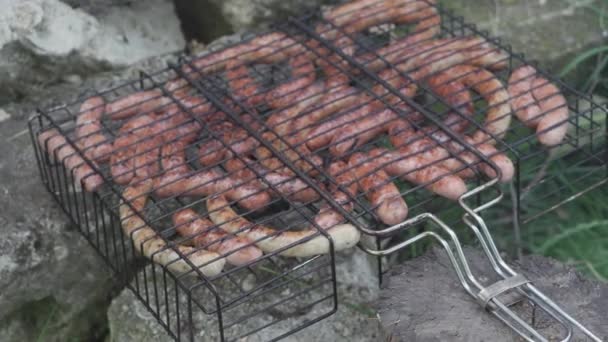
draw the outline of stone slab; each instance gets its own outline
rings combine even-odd
[[[381,324],[386,337],[392,341],[404,341],[429,342],[433,341],[474,342],[484,341],[507,342],[519,340],[518,336],[493,316],[484,311],[463,289],[451,267],[447,254],[441,248],[434,248],[422,256],[394,267],[386,278],[387,282],[381,291],[380,299],[377,304]],[[515,270],[519,270],[559,305],[604,340],[608,339],[608,326],[606,318],[608,303],[608,285],[592,280],[569,267],[552,259],[539,256],[526,256],[522,263],[514,265]],[[474,275],[482,275],[477,278],[487,285],[492,282],[488,279],[490,266],[482,251],[465,247],[465,252]],[[545,314],[537,313],[534,317],[534,326],[552,341],[564,336],[558,325],[552,323]],[[521,313],[528,323],[532,322],[531,310],[521,304],[516,304],[515,310]],[[575,334],[575,341],[586,341],[581,334]]]

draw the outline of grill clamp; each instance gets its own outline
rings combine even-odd
[[[545,294],[532,284],[532,281],[523,275],[514,271],[502,258],[484,221],[477,213],[481,210],[499,202],[502,197],[502,193],[495,199],[481,206],[474,209],[468,206],[464,200],[488,188],[497,183],[497,178],[466,193],[459,199],[459,203],[466,212],[463,217],[463,221],[473,230],[495,272],[502,279],[486,286],[482,285],[472,273],[463,251],[462,246],[455,231],[444,222],[431,213],[422,214],[396,225],[377,232],[382,235],[394,233],[428,221],[438,227],[449,237],[445,238],[438,233],[426,230],[419,234],[387,249],[371,249],[364,246],[359,246],[366,252],[380,257],[389,255],[428,237],[436,239],[446,252],[459,280],[466,292],[474,298],[481,306],[499,319],[527,341],[534,342],[538,341],[547,342],[553,339],[544,336],[509,307],[525,299],[534,307],[538,307],[553,318],[555,322],[562,326],[566,334],[560,341],[566,342],[572,340],[575,327],[592,340],[598,342],[603,341],[587,328],[567,313]],[[506,303],[498,297],[509,291],[515,291],[519,299]]]
[[[594,341],[602,341],[569,315],[533,285],[531,281],[508,266],[499,253],[480,212],[500,202],[504,194],[496,187],[501,172],[492,161],[454,134],[434,116],[434,110],[412,101],[351,57],[344,54],[331,43],[316,33],[308,23],[318,17],[291,18],[278,28],[296,32],[292,37],[297,41],[303,37],[312,38],[337,55],[364,76],[382,85],[388,92],[414,108],[480,160],[494,169],[497,177],[464,194],[459,200],[459,205],[465,212],[461,219],[474,232],[495,272],[501,280],[486,286],[480,283],[470,269],[457,234],[453,227],[428,210],[396,225],[377,230],[360,223],[355,213],[346,212],[288,159],[239,118],[221,99],[226,95],[245,112],[254,113],[230,94],[223,93],[220,86],[210,78],[204,85],[183,73],[181,67],[192,62],[185,59],[163,71],[153,74],[141,74],[139,87],[136,83],[127,83],[98,95],[112,97],[127,87],[129,92],[147,89],[146,83],[155,89],[160,88],[172,103],[179,103],[172,94],[161,86],[170,74],[178,74],[188,81],[198,95],[202,95],[225,112],[237,127],[243,128],[258,139],[276,157],[318,193],[323,200],[340,213],[363,233],[380,239],[420,224],[430,223],[439,229],[424,231],[393,246],[371,249],[361,244],[360,249],[382,258],[426,238],[434,238],[444,248],[463,287],[483,307],[528,341],[549,341],[510,307],[524,299],[543,310],[564,328],[565,336],[562,341],[572,341],[574,329],[579,330]],[[307,302],[305,308],[327,300],[327,311],[299,326],[292,326],[278,338],[284,337],[334,313],[338,304],[334,253],[332,249],[328,256],[317,256],[294,265],[286,266],[274,260],[282,260],[271,254],[257,264],[233,269],[215,278],[209,279],[199,274],[197,284],[188,285],[182,276],[176,276],[153,263],[144,268],[143,278],[153,277],[155,286],[154,291],[141,287],[136,276],[133,291],[176,339],[194,339],[192,312],[198,308],[208,314],[216,313],[221,340],[229,339],[223,334],[252,316],[288,301],[290,297],[257,311],[238,313],[241,317],[231,322],[229,311],[260,296],[271,296],[275,288],[296,284],[302,273],[318,273],[320,279],[327,279],[296,294],[314,293],[327,296]],[[120,189],[115,186],[90,195],[76,190],[72,181],[73,175],[61,168],[61,163],[53,164],[36,143],[35,135],[52,126],[68,137],[70,128],[63,130],[62,125],[70,126],[76,116],[66,105],[49,111],[41,111],[30,123],[30,131],[43,181],[68,215],[81,229],[85,236],[118,274],[125,277],[129,254],[135,254],[125,236],[113,234],[121,229],[114,202],[120,195]],[[450,37],[471,34],[478,35],[508,54],[510,71],[517,64],[528,63],[508,47],[443,9],[439,8],[445,19],[441,30]],[[593,110],[586,112],[578,111],[578,100],[592,100],[560,83],[563,88],[576,98],[572,123],[577,129],[565,144],[582,150],[578,140],[584,135],[605,134],[595,132]],[[253,290],[245,290],[233,280],[239,272],[265,279],[255,266],[265,266],[271,270],[274,278],[266,283],[278,283],[258,294]],[[537,153],[526,151],[530,136],[511,144],[498,140],[502,151],[506,150],[515,157],[519,166]],[[354,74],[345,69],[338,63],[333,66],[348,76],[363,92],[388,105],[383,97],[378,97]],[[173,297],[187,297],[187,307],[161,308],[158,303]],[[215,307],[200,305],[197,289],[208,288],[215,302]],[[152,205],[165,216],[172,213],[167,204],[185,207],[184,203],[176,198],[175,203],[162,200]],[[578,197],[582,194],[605,183],[605,179],[537,214],[542,214]],[[599,153],[584,151],[583,155],[590,160],[605,162]],[[498,195],[488,200],[479,201],[481,193],[487,190],[497,191]],[[506,302],[502,294],[518,294],[517,301]],[[356,46],[370,52],[376,50],[355,40]],[[168,292],[167,282],[176,282],[175,294]],[[465,200],[477,198],[477,207],[472,208]],[[188,336],[180,336],[182,326],[189,326]],[[434,98],[433,92],[421,85],[421,91]],[[294,210],[306,219],[311,219],[301,208]],[[250,332],[240,334],[245,337],[263,328],[252,327]],[[230,287],[215,286],[221,280],[226,280]],[[591,123],[591,129],[586,129],[582,123],[585,119]],[[157,285],[162,289],[157,297],[152,297]],[[116,133],[112,127],[103,127],[112,136]],[[66,141],[81,153],[70,137]],[[180,105],[181,109],[195,117],[191,110]],[[230,288],[234,288],[237,295],[226,295]],[[215,133],[206,128],[209,137],[217,138]],[[300,159],[309,162],[308,158],[296,151]],[[465,118],[478,128],[479,123],[470,118]],[[414,195],[414,191],[406,190],[403,196]],[[518,189],[522,186],[518,175],[516,183]],[[408,119],[405,113],[395,110],[403,118]],[[330,239],[323,229],[318,233]],[[150,224],[160,231],[160,224]],[[520,209],[518,196],[515,211]],[[361,206],[368,214],[372,209]],[[357,198],[351,200],[360,206]],[[316,170],[327,176],[321,168]],[[604,108],[596,108],[606,114]],[[163,283],[155,278],[164,278]],[[436,141],[442,148],[444,143]],[[181,259],[186,259],[177,251]]]

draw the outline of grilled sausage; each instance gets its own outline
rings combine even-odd
[[[533,67],[524,65],[514,70],[509,79],[509,91],[511,98],[511,104],[518,119],[531,128],[536,128],[537,137],[540,143],[546,146],[554,146],[560,143],[564,138],[567,132],[569,112],[566,100],[557,87],[544,78],[538,75],[536,70]]]
[[[98,189],[103,183],[103,179],[100,174],[96,173],[93,169],[78,153],[68,142],[66,138],[56,129],[52,128],[40,133],[38,137],[38,142],[42,149],[45,150],[51,160],[61,162],[64,166],[66,170],[72,174],[76,183],[81,184],[86,191],[92,192]]]
[[[452,108],[456,110],[451,110],[443,121],[446,126],[455,132],[461,133],[470,125],[466,118],[472,118],[474,114],[473,102],[470,93],[464,82],[460,82],[459,75],[452,75],[451,68],[447,70],[436,74],[429,78],[427,82],[430,88]]]
[[[388,92],[388,89],[380,84],[373,86],[372,90],[378,98],[388,97],[383,99],[385,101],[374,100],[368,110],[364,109],[360,111],[355,111],[362,116],[354,122],[347,125],[341,125],[334,133],[329,144],[330,146],[329,151],[335,156],[342,156],[348,151],[363,145],[382,133],[387,132],[389,126],[395,122],[399,117],[393,110],[385,107],[385,103],[394,106],[399,106],[403,100],[393,94]],[[388,69],[379,73],[379,77],[394,87],[405,97],[414,97],[417,88],[416,85],[411,83],[396,71],[392,69]]]
[[[370,157],[361,153],[355,153],[350,158],[348,164],[359,183],[360,190],[364,191],[375,212],[382,222],[388,225],[394,225],[404,221],[408,213],[408,208],[398,189],[384,170],[378,168],[378,164]]]
[[[223,121],[216,124],[210,125],[209,130],[214,133],[217,137],[206,141],[199,146],[199,160],[203,166],[208,166],[216,165],[236,155],[246,155],[255,150],[260,144],[258,140],[248,134],[246,130],[235,125],[227,121]]]
[[[204,247],[210,251],[215,252],[226,258],[227,262],[233,265],[238,266],[249,264],[262,256],[262,251],[254,245],[251,241],[244,237],[240,237],[227,233],[216,226],[210,221],[197,215],[195,211],[191,209],[184,209],[177,212],[173,215],[173,222],[176,227],[177,232],[182,236],[190,239],[195,247]]]
[[[104,162],[108,160],[112,152],[112,146],[109,142],[109,139],[104,135],[101,123],[101,119],[105,112],[105,102],[103,98],[99,96],[95,96],[84,101],[80,108],[76,123],[75,133],[77,140],[77,144],[87,158],[99,162]]]
[[[361,0],[336,7],[324,13],[324,19],[340,27],[349,34],[362,31],[371,27],[387,23],[403,24],[416,23],[411,34],[406,37],[409,44],[413,44],[431,38],[439,33],[440,29],[440,17],[434,4],[427,0]]]
[[[337,129],[346,125],[352,124],[358,120],[363,118],[370,113],[374,113],[374,108],[371,104],[367,104],[360,107],[355,110],[351,110],[347,112],[320,124],[310,131],[309,135],[309,139],[306,143],[309,148],[314,151],[323,147],[331,143]]]
[[[488,165],[484,163],[480,163],[479,159],[475,154],[461,146],[457,142],[453,141],[443,132],[435,130],[427,130],[427,132],[414,132],[407,123],[399,122],[391,127],[389,132],[391,143],[403,153],[420,158],[421,165],[419,167],[436,165],[456,173],[459,177],[466,178],[474,177],[474,172],[477,168],[491,178],[496,177],[496,172]],[[511,161],[503,154],[498,151],[490,144],[476,142],[473,138],[465,136],[464,140],[494,161],[501,170],[502,176],[500,182],[507,182],[511,180],[514,174],[514,167]],[[446,147],[441,146],[440,141]]]
[[[451,66],[452,60],[445,63],[441,60],[436,63],[432,63],[424,67],[420,71],[416,72],[415,78],[426,77],[433,74],[438,70],[449,68],[447,71],[456,79],[464,85],[473,89],[483,96],[488,103],[488,110],[484,124],[484,131],[478,131],[473,135],[473,139],[477,142],[481,142],[495,144],[495,140],[487,135],[490,134],[500,139],[504,137],[510,125],[511,119],[511,107],[509,101],[509,95],[502,83],[495,75],[484,69],[468,65],[461,65]]]
[[[247,180],[252,182],[260,189],[266,189],[276,196],[282,196],[297,202],[310,203],[319,199],[318,193],[295,175],[286,175],[283,173],[270,171],[259,163],[247,157],[243,157],[244,162],[236,158],[226,161],[225,168],[231,172],[236,172],[235,177],[243,181]],[[275,188],[278,195],[271,190],[271,186]]]
[[[145,180],[145,181],[131,184],[124,190],[123,195],[124,200],[121,200],[119,208],[120,218],[124,233],[132,239],[134,248],[140,253],[155,262],[166,267],[174,273],[197,275],[192,268],[176,251],[180,252],[204,275],[210,277],[217,275],[222,271],[226,260],[217,253],[181,245],[169,246],[157,233],[153,228],[149,227],[142,217],[148,199],[153,187],[153,180]]]
[[[513,163],[505,154],[499,151],[491,144],[476,142],[473,137],[465,136],[463,138],[466,143],[470,145],[493,162],[495,163],[501,174],[499,181],[505,183],[509,181],[513,178],[515,170]],[[439,131],[431,133],[434,140],[444,142],[451,153],[458,156],[463,160],[467,161],[467,165],[476,167],[491,179],[497,177],[496,171],[489,164],[480,161],[478,157],[472,152],[467,150],[455,141],[451,140],[444,132]],[[455,165],[460,165],[460,162],[448,160],[443,165]]]
[[[114,142],[113,147],[113,153],[110,159],[111,174],[115,183],[123,185],[127,184],[133,179],[135,170],[134,159],[138,143],[143,142],[150,133],[155,121],[151,114],[145,114],[133,118],[123,125],[119,131],[120,134]]]
[[[243,236],[252,241],[263,251],[267,253],[278,253],[283,256],[292,257],[306,257],[330,253],[330,244],[328,239],[318,233],[316,227],[309,227],[296,231],[288,231],[250,222],[236,213],[230,206],[227,200],[222,195],[207,199],[207,207],[211,220],[222,229],[238,236]],[[342,224],[331,227],[326,231],[332,238],[334,250],[338,251],[353,247],[359,242],[360,232],[353,226],[349,224]]]
[[[429,56],[436,53],[444,53],[447,55],[457,55],[462,63],[484,67],[493,70],[498,70],[503,69],[507,66],[508,56],[500,50],[491,46],[484,38],[474,36],[464,37],[437,39],[423,42],[413,45],[407,39],[402,39],[392,42],[388,45],[380,49],[375,53],[370,53],[362,55],[357,58],[358,62],[364,65],[371,70],[377,71],[392,65],[396,65],[406,63],[410,63],[409,68],[420,67],[428,63]],[[455,65],[460,63],[453,62]]]
[[[120,120],[132,117],[138,114],[144,114],[149,113],[171,103],[170,99],[163,96],[161,91],[158,89],[138,92],[125,96],[106,105],[106,112],[109,118],[113,120]]]
[[[333,200],[339,204],[345,211],[349,212],[353,209],[353,204],[351,198],[355,198],[358,190],[358,184],[355,176],[348,167],[347,163],[340,161],[338,161],[331,164],[328,169],[329,174],[334,178],[336,184],[330,184],[329,187]],[[326,202],[320,207],[319,212],[315,218],[315,223],[323,229],[327,229],[336,225],[344,221],[343,216]],[[338,186],[343,187],[347,192],[342,191]]]
[[[312,175],[316,174],[315,166],[320,167],[322,163],[321,158],[312,154],[305,144],[300,143],[300,138],[304,132],[295,132],[292,122],[298,118],[302,112],[322,97],[324,87],[323,83],[317,82],[300,92],[295,98],[296,103],[283,108],[270,116],[266,122],[267,126],[280,136],[277,136],[270,132],[263,133],[263,137],[272,143],[273,147],[282,153],[301,170]],[[267,147],[259,147],[256,151],[256,156],[266,168],[290,175],[294,173],[282,164],[271,152]],[[296,146],[295,150],[290,146]],[[287,141],[286,145],[283,140]]]
[[[428,190],[441,196],[452,200],[456,200],[468,190],[463,180],[459,176],[451,174],[449,170],[437,165],[428,165],[428,162],[419,156],[412,156],[402,150],[389,151],[381,148],[370,150],[369,155],[373,157],[383,168],[389,174],[395,177],[399,177],[404,180],[418,185],[422,185]]]
[[[243,207],[249,210],[257,210],[267,205],[270,199],[266,192],[260,192],[257,188],[247,184],[240,180],[236,180],[223,174],[215,168],[208,170],[192,171],[185,162],[185,147],[184,142],[178,142],[165,143],[161,149],[161,164],[164,171],[162,175],[156,178],[155,193],[161,197],[188,196],[202,197],[207,196],[212,196],[218,194],[224,194],[233,201],[237,201]]]

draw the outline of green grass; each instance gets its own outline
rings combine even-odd
[[[590,276],[606,282],[608,278],[608,209],[606,205],[608,201],[608,189],[604,187],[585,195],[547,215],[542,216],[538,219],[531,222],[522,228],[522,240],[526,249],[538,254],[547,255],[575,266]]]
[[[574,75],[581,72],[590,76],[581,82],[577,85],[579,89],[589,93],[599,93],[604,96],[608,95],[608,43],[604,42],[583,52],[576,56],[562,68],[559,77],[574,77]],[[601,5],[593,3],[584,6],[597,15],[601,30],[605,32],[608,27],[608,21],[607,23],[608,13],[605,4]]]
[[[608,186],[604,186],[580,197],[568,204],[527,224],[521,228],[523,248],[529,252],[550,256],[574,266],[592,277],[608,283]],[[579,54],[563,66],[559,75],[566,80],[579,79],[573,86],[585,92],[608,96],[608,43],[603,43]],[[560,172],[561,176],[556,182],[570,190],[576,190],[576,185],[570,184],[569,180],[588,171],[591,166],[587,165],[563,170],[552,170],[552,172]],[[607,12],[604,8],[591,4],[587,8],[597,14],[602,30],[606,27]],[[536,199],[535,195],[540,195],[540,191],[526,199],[524,204],[542,206],[542,199]],[[580,74],[589,75],[581,81]],[[559,169],[560,165],[556,164],[555,168]],[[524,169],[521,174],[526,174]]]

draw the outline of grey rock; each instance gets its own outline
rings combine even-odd
[[[333,0],[312,0],[308,1],[288,0],[198,0],[194,1],[188,0],[175,0],[176,9],[186,32],[202,41],[207,42],[229,33],[265,28],[274,21],[283,22],[290,16],[298,16],[325,4],[331,3]]]
[[[338,256],[337,263],[339,302],[338,311],[327,318],[287,338],[286,341],[377,341],[380,335],[379,325],[368,303],[376,299],[378,295],[378,286],[372,259],[359,250],[352,250]],[[246,337],[247,341],[267,341],[301,325],[307,321],[331,312],[333,307],[331,301],[323,301],[310,308],[306,307],[315,300],[331,291],[328,283],[308,293],[300,295],[233,326],[229,326],[228,322],[236,321],[240,316],[250,314],[297,293],[304,284],[315,284],[318,279],[314,274],[302,279],[303,283],[289,283],[292,285],[277,288],[266,295],[251,300],[223,312],[227,340],[232,340],[266,324],[271,324],[264,329]],[[124,290],[112,303],[108,312],[110,331],[110,340],[116,342],[140,340],[153,341],[171,341],[170,337],[158,323],[156,319],[134,295],[130,290]],[[159,296],[149,291],[149,302],[155,312],[159,312],[163,320],[168,307],[171,313],[169,325],[174,332],[180,331],[182,338],[188,338],[189,327],[194,326],[194,340],[211,341],[219,340],[217,321],[214,315],[207,315],[194,306],[193,321],[187,322],[187,300],[185,295],[179,296],[179,305],[176,306],[175,293],[181,293],[169,282],[167,305],[163,296],[164,286],[156,282]],[[193,292],[193,298],[203,303],[215,303],[206,291]],[[250,276],[237,277],[235,281],[243,284],[241,288],[250,289],[256,284],[254,279]],[[139,289],[154,288],[155,282],[140,272]],[[219,291],[228,297],[233,286],[226,282],[220,283],[214,282]],[[177,325],[175,307],[180,307],[181,324]]]
[[[441,248],[436,248],[417,258],[406,262],[390,271],[387,277],[387,284],[382,288],[380,299],[376,306],[385,335],[393,341],[490,341],[504,342],[518,340],[517,335],[493,316],[484,311],[464,290],[458,281],[445,252]],[[584,277],[570,267],[551,259],[539,256],[526,256],[522,263],[513,265],[515,269],[520,271],[559,305],[604,340],[608,339],[608,328],[606,324],[606,308],[608,304],[608,285]],[[464,248],[473,273],[483,284],[490,284],[490,266],[485,256],[481,251],[471,248]],[[555,324],[540,309],[535,316],[535,326],[550,340],[560,340],[564,332]],[[532,320],[532,311],[528,305],[520,303],[513,307],[529,324]],[[585,341],[580,332],[575,332],[575,341]]]
[[[73,8],[81,9],[88,13],[95,15],[97,13],[106,11],[114,7],[126,7],[131,6],[138,1],[140,2],[143,0],[60,0],[69,5]]]
[[[29,0],[25,1],[1,0],[3,11],[0,15],[0,94],[0,103],[5,103],[18,97],[31,94],[72,74],[84,76],[100,71],[122,68],[147,58],[182,50],[185,43],[171,0],[156,0],[134,3],[127,6],[117,6],[105,7],[105,11],[95,12],[94,16],[80,9],[76,9],[58,0]]]
[[[2,110],[10,117],[0,123],[0,135],[2,142],[0,149],[0,223],[3,228],[0,243],[0,335],[3,342],[42,340],[48,341],[85,340],[101,335],[105,330],[104,309],[108,304],[114,286],[108,270],[90,247],[67,221],[65,216],[42,186],[36,167],[36,162],[28,134],[18,134],[26,127],[24,120],[14,120],[21,115]]]
[[[0,211],[0,224],[3,228],[0,243],[0,336],[0,340],[9,342],[41,340],[48,341],[93,340],[102,337],[107,331],[106,311],[112,297],[120,285],[112,276],[108,268],[68,219],[43,186],[38,173],[36,160],[27,129],[27,120],[37,107],[46,108],[62,103],[70,103],[89,89],[104,89],[137,77],[139,70],[152,71],[163,67],[175,57],[157,57],[138,63],[129,69],[103,73],[94,77],[61,83],[32,95],[27,101],[0,106]]]
[[[441,4],[450,9],[454,10],[456,14],[464,17],[467,22],[474,23],[481,29],[503,38],[507,43],[512,44],[515,50],[554,68],[562,65],[574,55],[608,38],[608,32],[603,28],[600,16],[593,8],[599,11],[608,9],[606,2],[601,0],[585,0],[581,1],[561,0],[542,0],[526,1],[504,0],[439,0]],[[178,12],[187,31],[206,42],[228,33],[261,28],[274,21],[284,22],[289,15],[300,15],[307,11],[320,5],[327,5],[339,2],[328,0],[301,1],[291,0],[284,1],[278,0],[201,0],[197,1],[183,0],[175,0]]]
[[[321,5],[330,3],[332,1],[324,0],[319,0],[307,1],[304,5],[301,1],[291,0],[286,1],[276,0],[261,0],[257,1],[237,0],[222,1],[220,0],[210,0],[210,3],[219,7],[229,23],[234,28],[251,28],[256,26],[260,23],[265,23],[272,19],[285,19],[290,15],[297,15],[301,14],[307,10],[315,9]]]
[[[608,36],[608,32],[604,29],[597,11],[604,11],[608,9],[608,5],[605,1],[597,0],[572,1],[566,0],[545,0],[525,1],[503,0],[439,0],[442,4],[464,17],[468,22],[475,23],[478,27],[504,39],[507,43],[512,44],[515,51],[525,53],[527,57],[537,60],[550,68],[557,69],[576,54],[605,40]]]

